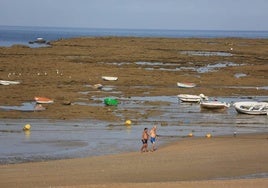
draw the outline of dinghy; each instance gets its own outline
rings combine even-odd
[[[200,104],[201,108],[210,109],[225,109],[230,107],[230,104],[225,102],[217,101],[201,101]]]
[[[102,79],[106,81],[114,81],[118,80],[118,77],[104,76],[102,76]]]
[[[3,85],[7,85],[20,84],[20,82],[18,81],[10,81],[4,80],[0,80],[0,84]]]
[[[249,101],[246,101],[242,102],[237,102],[233,104],[233,105],[238,113],[248,114],[253,115],[268,115],[268,103],[266,102],[261,102]]]
[[[51,99],[44,97],[36,97],[34,98],[36,102],[36,103],[43,104],[47,104],[55,102]]]
[[[117,106],[118,104],[118,100],[113,98],[108,98],[110,97],[104,99],[104,103],[108,106]]]
[[[194,83],[187,83],[177,82],[177,86],[181,88],[192,88],[196,86],[196,84]]]
[[[208,100],[208,97],[203,94],[197,95],[184,94],[180,94],[176,96],[178,97],[178,99],[183,102],[200,102],[202,100]]]

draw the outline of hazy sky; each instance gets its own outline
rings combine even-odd
[[[141,29],[188,29],[211,30],[268,30],[268,0],[0,0],[0,25],[29,26],[47,26],[70,27],[103,28],[118,28]]]

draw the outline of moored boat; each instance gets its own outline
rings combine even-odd
[[[36,103],[43,104],[47,104],[55,102],[52,100],[52,99],[44,97],[34,97],[34,98],[36,102]]]
[[[177,86],[181,88],[192,88],[196,86],[196,84],[194,83],[187,83],[177,82]]]
[[[252,115],[268,115],[268,103],[266,102],[261,102],[249,101],[246,101],[242,102],[237,102],[233,104],[233,105],[238,113],[240,113]]]
[[[225,109],[231,106],[230,105],[230,104],[225,102],[217,101],[201,101],[200,104],[201,108],[212,109]]]
[[[183,102],[200,102],[202,100],[208,100],[208,97],[203,94],[197,95],[184,94],[180,94],[176,96],[178,97],[178,99]]]
[[[92,87],[95,89],[102,89],[103,87],[103,85],[101,84],[94,84]]]
[[[20,82],[18,81],[12,81],[4,80],[0,80],[0,84],[3,85],[7,85],[20,84]]]
[[[118,77],[104,76],[102,76],[102,79],[106,81],[114,81],[118,80]]]
[[[108,106],[117,106],[118,104],[118,100],[113,98],[108,98],[110,97],[104,99],[104,103]]]

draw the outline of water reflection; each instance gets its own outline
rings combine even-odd
[[[233,62],[223,61],[219,61],[221,62],[216,62],[213,64],[209,64],[205,66],[200,67],[196,67],[195,65],[190,62],[189,63],[188,62],[189,66],[180,66],[182,65],[178,63],[174,63],[154,62],[135,62],[134,64],[139,66],[139,68],[143,68],[146,70],[151,71],[155,70],[168,71],[184,71],[182,70],[194,71],[199,73],[203,73],[212,72],[216,71],[222,68],[234,66],[242,66],[246,64],[238,64]],[[124,63],[120,62],[118,63],[112,63],[112,65],[119,65],[121,66],[126,64],[128,65],[131,63]],[[212,54],[223,55],[223,56],[226,55],[222,52],[213,53],[211,52]]]
[[[26,140],[30,140],[31,132],[30,130],[25,130],[27,131],[24,131],[25,138]]]
[[[45,106],[44,108],[41,104],[36,104],[36,102],[25,102],[20,105],[22,106],[0,106],[0,109],[10,111],[8,110],[13,110],[26,112],[41,111],[45,110]]]
[[[226,52],[209,51],[181,51],[180,53],[185,55],[200,56],[221,56],[226,57],[233,56],[233,54]]]

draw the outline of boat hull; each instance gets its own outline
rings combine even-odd
[[[196,84],[192,83],[185,83],[177,82],[177,86],[181,88],[192,88],[196,86]]]
[[[209,101],[205,102],[201,102],[200,104],[201,108],[210,109],[225,109],[229,107],[230,105],[228,103],[215,101]]]
[[[3,85],[11,85],[20,84],[20,82],[18,81],[10,81],[4,80],[0,80],[0,84]]]
[[[36,102],[36,103],[41,104],[49,104],[55,102],[53,100],[45,97],[36,97],[34,98]]]
[[[177,95],[178,99],[183,102],[193,102],[197,103],[195,102],[199,102],[203,99],[206,99],[207,101],[207,96],[206,98],[203,94],[199,95],[195,95],[183,94],[179,94],[181,95]]]
[[[104,102],[107,106],[117,106],[118,104],[118,100],[116,99],[110,98],[106,98],[105,97]]]
[[[268,115],[268,103],[262,102],[237,102],[233,105],[238,113],[253,115]]]
[[[112,77],[106,76],[102,76],[102,79],[106,81],[114,81],[118,80],[118,77]]]

